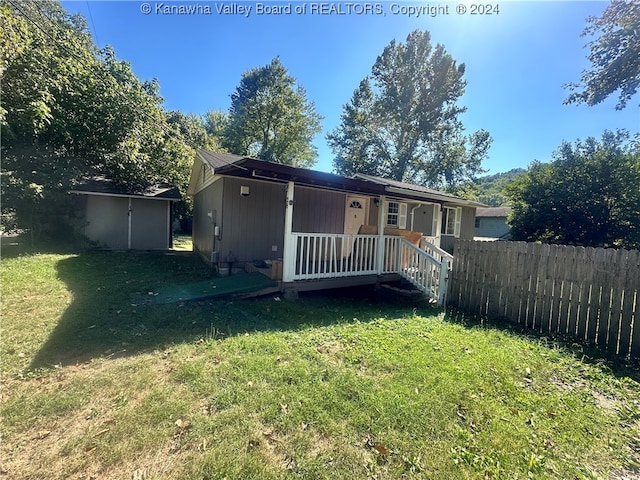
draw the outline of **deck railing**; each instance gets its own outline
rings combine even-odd
[[[420,248],[436,259],[441,262],[446,261],[449,269],[453,268],[452,267],[453,257],[454,256],[439,247],[434,243],[432,239],[436,237],[429,237],[423,236],[420,244]]]
[[[447,288],[448,273],[450,268],[446,258],[439,260],[423,249],[419,248],[403,239],[401,246],[401,265],[398,272],[401,276],[409,281],[417,288],[425,293],[430,298],[437,301],[439,305],[444,305]]]
[[[325,279],[354,276],[396,273],[405,278],[431,298],[443,302],[450,255],[434,246],[436,255],[441,255],[439,259],[425,250],[415,246],[401,236],[382,236],[384,245],[382,262],[378,261],[379,252],[378,248],[380,237],[376,235],[359,235],[312,233],[292,233],[292,251],[284,263],[291,262],[284,268],[291,268],[291,281]]]

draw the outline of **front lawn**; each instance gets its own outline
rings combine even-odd
[[[600,478],[623,479],[639,475],[640,429],[640,388],[637,371],[582,357],[579,345],[563,347],[544,339],[528,337],[507,328],[491,328],[452,320],[429,306],[377,300],[365,292],[307,296],[293,303],[273,297],[250,301],[220,301],[150,305],[135,303],[142,292],[151,295],[161,287],[207,279],[208,271],[195,257],[179,255],[19,253],[18,247],[6,247],[2,259],[2,337],[0,363],[2,370],[2,472],[6,479],[125,479],[418,478],[444,479],[471,478]]]

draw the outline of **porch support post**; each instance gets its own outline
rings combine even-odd
[[[384,234],[385,216],[386,212],[385,210],[386,196],[382,195],[380,197],[380,202],[378,208],[378,239],[376,262],[376,270],[378,275],[382,275],[383,271],[384,263]]]
[[[288,181],[287,188],[285,210],[284,240],[283,257],[283,283],[292,282],[295,272],[295,247],[292,236],[293,211],[294,205],[294,181]]]
[[[441,240],[442,218],[442,204],[434,204],[434,216],[436,216],[436,230],[435,234],[436,240],[436,246],[440,248]]]

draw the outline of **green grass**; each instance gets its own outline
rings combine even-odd
[[[192,251],[193,249],[192,239],[191,235],[179,234],[174,234],[173,241],[173,250],[180,251]]]
[[[379,300],[363,291],[332,296],[310,295],[289,303],[273,297],[250,301],[199,302],[144,306],[131,302],[138,294],[172,285],[207,279],[209,273],[195,257],[100,253],[85,254],[25,253],[17,247],[6,247],[2,259],[2,467],[10,479],[84,478],[207,479],[350,478],[505,478],[633,478],[639,474],[640,428],[640,388],[637,371],[611,362],[583,357],[580,345],[565,346],[502,328],[455,320],[426,305]]]

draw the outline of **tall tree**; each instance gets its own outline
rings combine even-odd
[[[340,126],[326,137],[335,155],[334,168],[340,174],[366,173],[379,175],[402,181],[406,180],[439,188],[451,188],[481,172],[481,161],[486,155],[492,140],[488,132],[481,130],[468,136],[463,135],[464,129],[458,117],[467,110],[457,104],[465,89],[464,64],[458,65],[440,44],[432,46],[429,32],[416,30],[408,35],[405,43],[391,41],[374,63],[370,76],[364,79],[354,93],[349,104],[344,106]]]
[[[613,0],[600,17],[591,17],[587,19],[588,24],[581,36],[598,36],[588,44],[590,51],[588,58],[592,64],[592,68],[583,72],[580,84],[572,83],[566,85],[572,92],[564,103],[585,103],[591,106],[598,104],[618,90],[619,94],[616,109],[623,109],[640,87],[640,3],[636,0]]]
[[[314,165],[317,157],[317,151],[312,143],[313,137],[321,131],[321,116],[316,112],[314,104],[307,100],[305,91],[287,71],[278,58],[274,58],[268,65],[244,73],[240,83],[231,97],[232,102],[227,123],[223,137],[222,146],[229,151],[237,154],[255,156],[267,161],[305,167]]]
[[[548,164],[534,162],[525,175],[506,188],[512,206],[511,223],[513,240],[542,241],[542,242],[591,246],[619,246],[633,248],[640,247],[640,155],[640,136],[630,141],[628,131],[611,132],[607,130],[599,141],[591,137],[583,142],[563,143],[554,154],[554,160]]]
[[[175,182],[185,188],[194,151],[183,138],[180,129],[171,125],[163,109],[157,80],[142,82],[132,73],[130,65],[117,59],[111,47],[100,52],[93,44],[83,16],[71,16],[56,2],[38,2],[11,0],[0,5],[3,27],[0,39],[0,54],[2,73],[2,107],[0,120],[2,132],[2,214],[12,214],[20,228],[29,228],[33,235],[57,225],[65,232],[64,215],[69,204],[67,192],[74,182],[84,176],[106,174],[120,183],[141,186],[159,182]]]
[[[227,112],[216,110],[208,110],[203,117],[204,127],[209,138],[214,140],[219,145],[223,143],[223,138],[229,122],[229,116]]]

